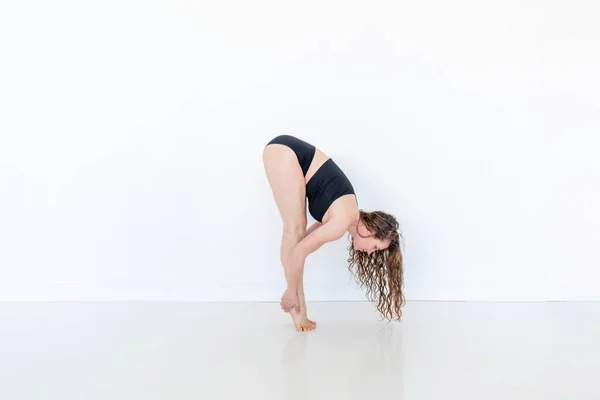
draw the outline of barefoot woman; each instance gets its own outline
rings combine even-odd
[[[283,230],[280,255],[288,287],[281,300],[282,310],[290,313],[297,329],[301,331],[313,330],[317,324],[308,319],[303,287],[303,270],[306,257],[324,244],[341,238],[346,232],[351,235],[352,241],[349,251],[349,269],[354,272],[359,283],[366,289],[368,298],[377,302],[377,309],[387,319],[400,319],[404,297],[402,292],[403,284],[403,264],[397,220],[391,215],[380,211],[366,212],[359,209],[353,187],[347,177],[333,160],[313,145],[291,135],[280,135],[271,140],[264,148],[263,161],[267,177],[277,206],[283,221]],[[306,202],[308,198],[309,212],[317,222],[307,229]]]

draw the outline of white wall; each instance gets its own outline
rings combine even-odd
[[[600,31],[596,1],[368,1],[126,1],[87,2],[58,0],[3,2],[0,12],[0,300],[279,300],[285,286],[278,255],[281,224],[262,166],[262,147],[277,133],[291,133],[314,143],[335,159],[353,181],[362,208],[387,210],[399,217],[406,241],[406,291],[408,299],[481,300],[600,300],[600,162],[598,157],[600,124]],[[346,270],[346,238],[308,257],[306,280],[308,300],[363,300]]]

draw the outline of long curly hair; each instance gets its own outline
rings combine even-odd
[[[382,211],[367,212],[360,210],[360,221],[372,232],[374,232],[374,237],[381,240],[391,239],[388,249],[377,250],[370,254],[354,250],[352,240],[349,247],[348,268],[361,288],[365,289],[367,300],[377,302],[377,309],[386,320],[400,320],[402,315],[402,307],[405,303],[403,292],[403,256],[401,248],[402,235],[399,229],[399,224],[394,216]]]

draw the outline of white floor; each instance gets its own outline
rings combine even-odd
[[[319,324],[315,332],[297,333],[277,303],[240,304],[180,303],[0,303],[0,399],[112,400],[193,399],[374,399],[378,394],[396,400],[458,399],[462,400],[507,399],[541,399],[600,400],[600,303],[452,303],[416,302],[407,304],[403,323],[379,322],[370,303],[309,303],[309,313]]]

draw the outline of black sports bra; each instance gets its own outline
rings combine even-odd
[[[354,189],[348,178],[330,157],[316,172],[311,178],[306,186],[306,195],[309,205],[309,211],[315,220],[321,222],[325,214],[333,202],[343,195],[350,194],[355,194]],[[292,149],[296,155],[305,177],[314,157],[316,150],[315,146],[296,137],[291,135],[279,135],[271,140],[268,144],[282,144]]]
[[[330,157],[316,172],[310,179],[306,186],[306,194],[309,204],[309,211],[315,220],[322,222],[323,217],[333,202],[343,195],[351,194],[355,194],[354,188],[345,174]]]

